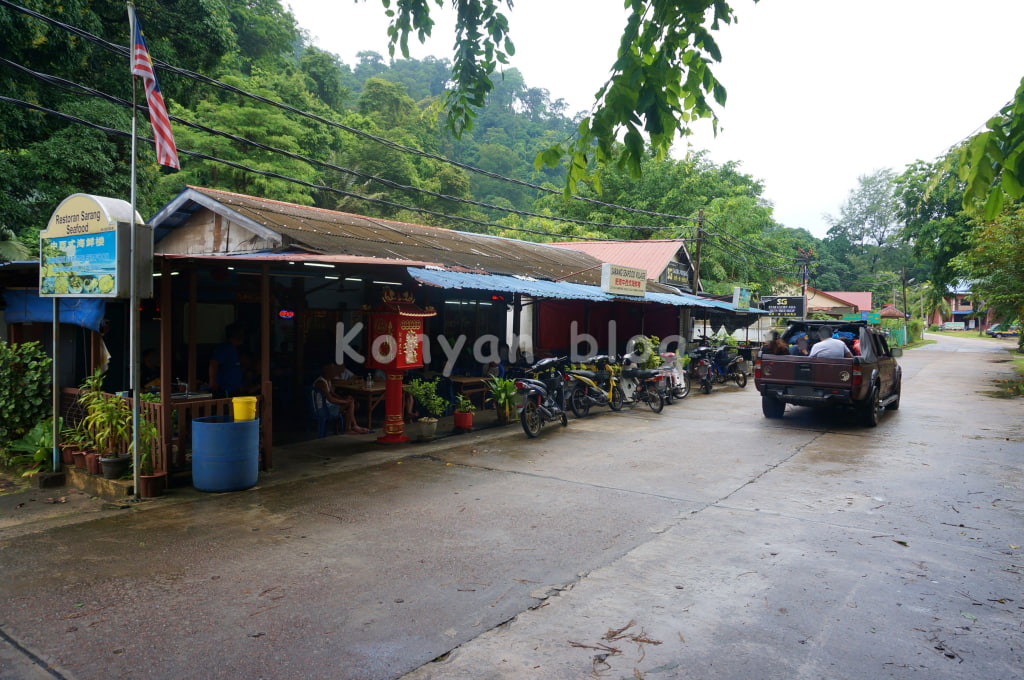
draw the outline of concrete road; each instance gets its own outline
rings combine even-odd
[[[0,679],[17,678],[17,667],[57,678],[473,678],[1020,678],[1024,621],[1023,402],[988,396],[993,380],[1009,374],[1003,342],[944,338],[905,356],[903,405],[870,431],[843,415],[790,408],[781,422],[762,419],[756,390],[728,387],[688,398],[657,415],[644,410],[597,414],[529,440],[514,428],[407,450],[415,456],[385,461],[373,455],[328,475],[16,536],[0,543]]]

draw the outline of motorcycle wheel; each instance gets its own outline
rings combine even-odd
[[[576,418],[582,418],[589,414],[590,402],[587,396],[585,388],[581,387],[577,387],[571,392],[569,400],[569,406],[571,410]]]
[[[568,423],[568,419],[566,414],[563,411],[560,415],[560,422],[562,427],[567,427]]]
[[[609,406],[612,411],[621,411],[624,403],[624,395],[622,390],[618,385],[612,386],[611,394],[611,398],[609,402]]]
[[[655,385],[651,384],[646,386],[646,392],[645,399],[652,412],[659,413],[664,409],[664,400],[661,394]]]
[[[745,372],[740,371],[733,374],[733,378],[735,381],[737,386],[741,388],[745,387],[747,383],[747,376]]]
[[[704,394],[710,394],[712,390],[712,380],[709,376],[701,380],[701,388]]]
[[[529,438],[534,438],[538,436],[543,425],[537,404],[533,401],[527,401],[523,407],[520,419],[524,431]],[[563,412],[563,419],[566,417]]]
[[[663,400],[666,405],[672,405],[674,398],[674,389],[671,385],[663,392]]]
[[[676,398],[680,399],[684,399],[689,395],[691,388],[691,382],[688,374],[684,373],[682,376],[681,383],[676,385]]]

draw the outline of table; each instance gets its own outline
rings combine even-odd
[[[458,393],[463,395],[472,400],[473,396],[477,394],[482,394],[489,390],[489,386],[483,377],[463,376],[450,376],[453,385],[458,391]],[[481,409],[483,406],[483,397],[481,397]]]
[[[365,404],[367,412],[367,429],[372,429],[372,414],[377,405],[384,401],[385,393],[385,386],[382,381],[374,383],[372,387],[367,387],[364,380],[337,380],[332,380],[332,387],[336,390],[340,390],[351,395],[358,403],[361,399]]]

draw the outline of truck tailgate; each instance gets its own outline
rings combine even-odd
[[[780,355],[762,355],[758,387],[771,385],[774,393],[780,386],[785,388],[780,395],[799,397],[829,396],[837,397],[843,394],[849,398],[849,392],[853,387],[853,378],[856,359],[848,358],[814,358]]]

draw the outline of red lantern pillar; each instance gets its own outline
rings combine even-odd
[[[410,441],[404,432],[403,405],[404,401],[403,386],[404,372],[409,369],[422,367],[422,347],[423,319],[437,314],[431,307],[424,310],[416,306],[411,293],[397,293],[386,287],[382,297],[384,305],[381,309],[369,313],[369,353],[367,359],[367,368],[382,369],[386,374],[384,434],[376,440],[381,443],[400,443]]]

